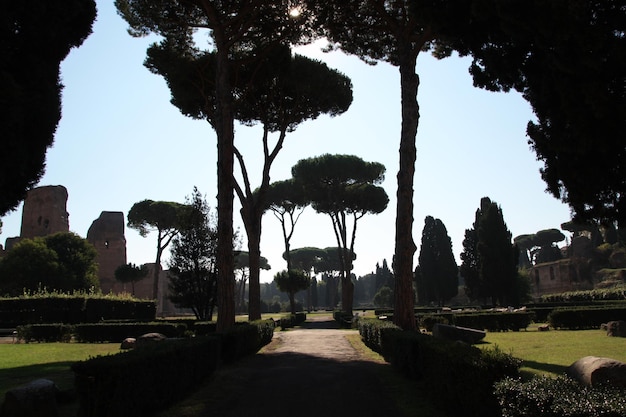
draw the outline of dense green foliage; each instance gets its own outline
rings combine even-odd
[[[584,302],[610,300],[626,300],[626,286],[622,285],[616,287],[600,289],[586,290],[566,292],[557,294],[546,295],[542,297],[542,302]]]
[[[14,209],[25,196],[27,191],[38,183],[44,172],[46,151],[52,145],[57,125],[61,117],[61,88],[60,65],[72,48],[80,46],[91,32],[96,15],[96,5],[94,0],[68,0],[64,1],[26,2],[3,2],[0,8],[0,53],[2,57],[0,65],[0,120],[2,143],[0,155],[0,216]]]
[[[22,240],[11,249],[0,261],[0,294],[7,296],[17,296],[42,289],[53,291],[70,291],[91,290],[99,288],[99,281],[97,276],[96,249],[86,240],[71,232],[62,232],[42,237]]]
[[[626,126],[626,99],[624,77],[626,62],[623,58],[626,50],[624,2],[620,0],[592,1],[583,0],[563,1],[510,1],[486,0],[475,3],[471,35],[460,39],[455,49],[473,56],[472,72],[475,85],[494,91],[518,90],[532,107],[535,117],[527,126],[529,143],[544,164],[541,173],[549,192],[569,205],[579,220],[601,220],[605,223],[622,222],[626,219],[624,204],[626,167],[624,163],[625,147],[622,139]]]
[[[264,320],[254,322],[237,324],[231,330],[208,337],[172,340],[155,343],[121,354],[94,358],[71,365],[76,377],[76,388],[80,403],[79,416],[144,415],[156,412],[183,398],[216,370],[221,361],[231,362],[256,352],[263,346],[272,340],[274,328],[274,320]]]
[[[89,294],[77,292],[76,294],[47,293],[0,299],[0,328],[12,328],[20,325],[42,323],[62,323],[66,324],[87,323],[94,323],[106,320],[113,320],[132,319],[138,321],[145,321],[154,320],[156,313],[156,306],[154,301],[139,300],[128,297],[122,297],[98,294]]]
[[[496,349],[482,351],[474,347],[441,339],[411,331],[403,331],[392,323],[375,319],[361,319],[359,323],[359,330],[366,345],[379,352],[398,370],[410,378],[425,381],[424,387],[436,398],[436,405],[452,414],[471,416],[488,416],[499,417],[499,408],[493,392],[494,383],[505,378],[518,376],[521,361]]]
[[[622,388],[604,386],[594,387],[587,387],[565,376],[553,377],[538,377],[526,382],[509,378],[497,382],[495,386],[495,394],[501,407],[502,417],[524,417],[528,416],[539,417],[594,417],[598,416],[615,417],[626,417],[626,398]]]
[[[378,307],[393,307],[393,290],[386,285],[383,286],[377,291],[372,300],[373,304]]]
[[[188,199],[186,208],[178,213],[178,235],[173,239],[170,254],[169,266],[170,270],[169,298],[177,307],[190,308],[198,320],[211,320],[217,297],[217,233],[214,219],[211,215],[209,206],[198,190],[194,188],[193,195]]]
[[[416,270],[416,281],[418,304],[425,305],[434,302],[441,306],[458,293],[458,270],[452,249],[452,242],[442,221],[431,216],[426,216],[423,230],[419,258],[419,264]]]
[[[280,291],[288,293],[289,297],[292,315],[296,315],[296,309],[295,296],[296,292],[306,289],[310,286],[310,279],[309,274],[300,269],[293,269],[288,271],[286,270],[279,272],[274,276],[274,280],[277,286]]]
[[[203,337],[177,341],[156,343],[118,355],[103,356],[76,363],[72,367],[76,377],[76,389],[80,405],[78,416],[146,415],[162,409],[185,397],[188,392],[213,373],[219,362],[221,345],[218,338]]]
[[[606,306],[589,306],[579,307],[557,308],[551,311],[548,316],[548,321],[551,327],[556,328],[576,330],[577,329],[597,329],[604,323],[617,320],[626,320],[626,307],[617,305],[608,305]]]
[[[465,281],[467,295],[474,300],[490,300],[493,305],[518,305],[525,296],[518,293],[518,289],[523,288],[517,282],[520,278],[517,269],[519,255],[517,248],[511,241],[511,235],[504,220],[501,208],[487,197],[483,197],[479,209],[477,209],[472,229],[466,229],[463,245],[465,251],[461,254],[462,264],[460,269],[461,275]]]

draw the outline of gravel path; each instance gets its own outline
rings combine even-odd
[[[309,321],[301,328],[275,333],[272,342],[259,353],[218,371],[213,382],[215,398],[211,398],[203,416],[220,417],[372,417],[404,417],[392,400],[386,397],[379,379],[380,370],[389,364],[377,362],[362,356],[346,338],[346,334],[354,334],[353,330],[339,330],[332,321]]]

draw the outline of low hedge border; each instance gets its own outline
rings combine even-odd
[[[432,331],[433,326],[437,323],[454,325],[493,332],[508,331],[518,331],[522,329],[526,329],[534,320],[534,312],[516,311],[518,312],[463,312],[459,313],[451,312],[433,313],[418,315],[418,323],[420,327],[424,328],[428,331]]]
[[[0,298],[0,327],[16,327],[20,325],[33,324],[64,323],[68,324],[87,323],[96,323],[104,320],[127,319],[132,319],[136,321],[154,320],[156,313],[156,305],[154,301],[114,298],[103,296],[65,295],[52,295],[44,297],[20,298]]]
[[[618,306],[596,307],[588,306],[590,307],[568,308],[558,308],[552,311],[548,316],[548,321],[551,327],[558,329],[580,330],[585,329],[597,329],[605,322],[619,320],[626,320],[626,307]]]
[[[360,319],[359,330],[366,344],[382,354],[394,367],[411,379],[424,381],[424,388],[433,394],[437,406],[449,413],[467,416],[500,416],[499,407],[493,389],[495,382],[507,377],[518,377],[521,361],[496,349],[484,351],[468,345],[434,338],[417,332],[404,331],[391,323],[374,319]]]
[[[220,356],[221,344],[219,338],[211,337],[168,341],[153,344],[127,352],[108,356],[103,356],[76,363],[71,367],[75,374],[75,386],[79,401],[78,416],[102,417],[113,416],[149,415],[182,399],[200,382],[214,372],[217,367]]]
[[[554,378],[544,377],[536,377],[527,382],[507,378],[495,384],[495,394],[501,407],[503,417],[595,417],[599,416],[610,417],[626,417],[626,397],[623,390],[615,387],[602,386],[598,387],[586,387],[571,379],[564,376]]]
[[[291,328],[301,324],[306,321],[307,316],[305,312],[296,312],[298,313],[288,315],[280,318],[278,321],[281,328],[284,329]]]
[[[212,374],[221,362],[231,362],[256,352],[273,339],[274,321],[270,319],[238,324],[228,331],[210,336],[168,340],[114,355],[98,357],[76,363],[71,367],[75,374],[75,384],[80,406],[79,405],[78,417],[139,416],[153,414],[184,398],[201,381]]]

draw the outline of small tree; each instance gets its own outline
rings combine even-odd
[[[292,179],[278,181],[270,184],[266,192],[265,202],[267,209],[271,210],[281,224],[287,264],[287,270],[291,269],[290,252],[290,242],[301,214],[309,203],[309,201],[301,184]]]
[[[198,320],[212,320],[212,316],[217,294],[217,234],[214,217],[210,214],[210,208],[198,190],[195,186],[192,197],[188,199],[186,208],[180,217],[180,233],[173,239],[169,264],[171,278],[169,283],[170,299],[177,307],[191,308]]]
[[[278,273],[274,276],[274,280],[279,290],[288,294],[290,303],[291,314],[295,314],[296,310],[295,295],[297,292],[308,288],[310,284],[310,277],[302,270],[295,269],[290,271],[284,270]]]
[[[122,283],[130,283],[132,290],[132,295],[135,296],[135,283],[145,278],[148,274],[148,270],[145,265],[139,266],[132,263],[121,265],[115,270],[115,276],[116,280]]]
[[[153,299],[158,300],[159,277],[161,268],[161,258],[164,251],[179,231],[180,225],[179,218],[182,205],[174,202],[156,201],[146,199],[133,205],[128,214],[128,227],[137,230],[142,237],[146,237],[151,231],[157,231],[157,247],[155,265],[153,279]]]
[[[393,307],[393,291],[388,286],[382,286],[377,292],[374,296],[373,301],[374,304],[379,307]]]
[[[48,236],[22,240],[5,255],[0,261],[0,292],[11,295],[20,295],[24,290],[35,291],[42,287],[51,290],[70,292],[77,290],[91,290],[100,288],[97,273],[99,268],[96,262],[97,250],[86,240],[71,232],[60,232]]]
[[[292,175],[294,179],[302,184],[311,201],[312,207],[319,213],[326,213],[331,219],[339,249],[338,253],[341,264],[342,304],[342,310],[351,315],[353,303],[353,285],[350,274],[352,267],[352,257],[343,255],[354,253],[354,247],[358,220],[368,214],[378,214],[386,209],[389,199],[384,189],[378,185],[384,180],[385,166],[379,163],[363,161],[360,157],[349,155],[334,155],[326,154],[321,156],[301,160],[292,167]]]
[[[446,301],[457,295],[458,291],[458,270],[452,250],[452,244],[444,223],[428,215],[425,220],[419,257],[419,275],[416,275],[419,299],[423,303],[437,302],[440,307]]]
[[[239,272],[239,278],[236,290],[236,308],[241,312],[245,306],[246,283],[249,276],[249,269],[250,265],[249,258],[249,253],[245,251],[235,251],[235,273]],[[267,258],[260,256],[260,269],[266,270],[270,270],[271,266],[269,264]]]

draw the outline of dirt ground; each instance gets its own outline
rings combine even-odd
[[[213,397],[208,400],[201,415],[208,417],[332,417],[336,416],[345,417],[404,417],[391,398],[387,396],[379,378],[381,367],[391,366],[361,355],[345,337],[349,334],[354,334],[354,330],[339,330],[333,320],[327,317],[317,318],[312,315],[301,328],[275,332],[272,342],[258,353],[231,366],[220,369],[213,379]]]

